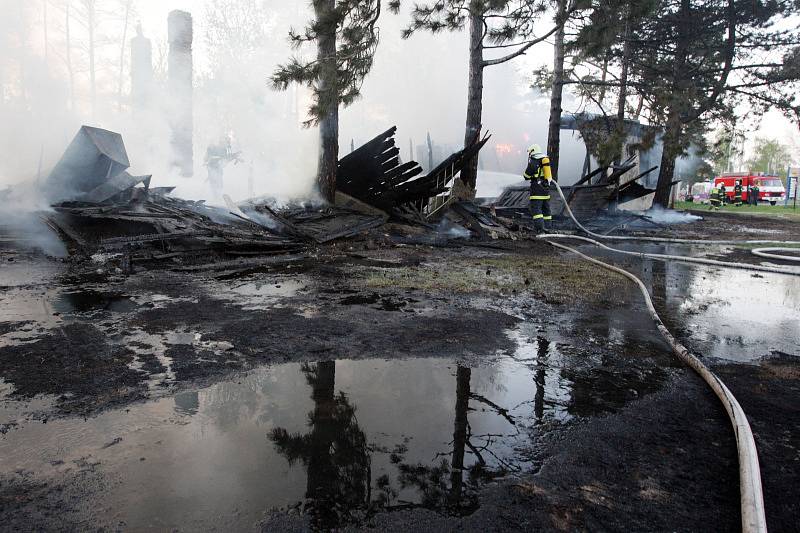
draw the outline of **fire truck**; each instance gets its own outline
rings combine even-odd
[[[776,205],[777,202],[784,202],[786,193],[785,188],[780,178],[776,176],[758,175],[747,173],[726,173],[715,178],[714,183],[715,187],[725,185],[726,198],[726,202],[733,202],[734,194],[734,187],[737,181],[740,181],[742,186],[742,201],[748,204],[751,187],[756,186],[759,188],[759,202],[768,202],[772,205]]]

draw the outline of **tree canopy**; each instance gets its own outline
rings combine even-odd
[[[783,173],[792,162],[792,156],[789,147],[777,140],[763,137],[758,137],[755,141],[753,156],[748,160],[747,164],[751,172],[769,174],[771,175]]]
[[[379,29],[377,25],[381,12],[381,0],[337,0],[332,9],[320,9],[321,0],[314,0],[316,16],[302,31],[290,30],[289,37],[293,45],[298,48],[306,43],[317,42],[323,34],[334,34],[336,45],[333,57],[318,56],[312,60],[294,56],[286,63],[278,66],[272,77],[273,87],[283,91],[292,83],[304,84],[314,92],[314,102],[309,111],[307,126],[314,125],[334,107],[350,105],[359,97],[363,81],[372,68],[374,55],[379,41]],[[335,73],[333,79],[320,83],[326,76],[324,70],[326,59],[335,62]]]

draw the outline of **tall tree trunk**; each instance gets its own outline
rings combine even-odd
[[[336,26],[331,21],[335,7],[335,0],[314,0],[313,4],[317,21],[322,22],[321,26],[326,29],[318,35],[318,58],[321,68],[319,84],[319,98],[325,112],[320,120],[320,150],[317,174],[317,183],[321,196],[329,202],[333,202],[335,198],[338,155],[338,143],[339,127],[338,110],[339,104],[336,59]]]
[[[619,164],[624,157],[625,143],[627,136],[624,120],[627,97],[627,89],[629,66],[631,58],[630,29],[630,18],[626,9],[623,34],[623,53],[619,83],[619,92],[617,105],[616,136],[619,145],[617,158],[615,160],[615,164]]]
[[[125,7],[125,12],[123,26],[123,32],[121,41],[119,65],[118,84],[118,108],[121,112],[123,105],[123,82],[124,64],[125,50],[127,42],[127,33],[132,0],[127,0]]]
[[[464,147],[469,146],[480,133],[482,116],[483,68],[483,21],[480,13],[471,13],[470,20],[469,65],[468,97]],[[476,188],[478,165],[478,157],[477,153],[472,159],[467,162],[461,172],[461,186],[454,193],[459,199],[474,199],[476,192]]]
[[[608,72],[609,58],[607,53],[604,59],[601,71],[601,81],[603,85],[601,86],[600,93],[598,99],[599,104],[602,108],[607,90],[607,86],[605,84],[607,80]]]
[[[551,95],[547,152],[550,159],[553,176],[556,181],[558,180],[559,157],[560,151],[560,128],[562,108],[562,100],[564,76],[564,20],[566,9],[566,0],[558,0],[556,23],[559,27],[554,36],[554,57],[553,80],[551,90]]]
[[[66,60],[70,89],[70,110],[74,112],[75,108],[75,88],[74,73],[71,56],[71,47],[72,49],[70,30],[70,2],[68,1],[65,7],[65,18]]]
[[[48,24],[48,0],[43,0],[43,24],[44,50],[45,64],[47,65],[49,62],[49,47]]]
[[[95,50],[95,9],[94,0],[90,0],[87,4],[87,23],[89,43],[88,42],[89,65],[91,104],[91,110],[92,120],[96,115],[97,100],[96,81]]]
[[[658,205],[665,208],[669,206],[671,188],[669,185],[672,181],[674,175],[676,159],[680,152],[680,137],[682,133],[682,128],[679,115],[675,109],[670,112],[663,136],[663,149],[658,180],[657,187],[653,203],[654,206]]]
[[[656,192],[653,204],[668,209],[671,190],[670,184],[674,178],[675,161],[681,152],[681,137],[683,128],[680,113],[679,97],[675,97],[671,101],[663,138],[663,150]],[[679,24],[676,50],[672,70],[672,88],[673,94],[680,95],[687,89],[685,79],[688,42],[690,38],[686,24]],[[681,7],[678,16],[679,21],[691,20],[691,5],[690,0],[681,0]]]

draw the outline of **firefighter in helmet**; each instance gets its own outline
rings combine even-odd
[[[742,205],[742,194],[743,188],[740,180],[736,180],[734,188],[734,203],[737,207]]]
[[[710,207],[708,207],[712,210],[719,210],[722,199],[720,190],[718,186],[714,185],[711,190],[709,195]]]
[[[550,198],[549,188],[552,181],[552,173],[549,159],[538,144],[533,144],[528,150],[528,163],[524,175],[524,179],[531,182],[530,188],[529,209],[533,219],[536,232],[541,233],[550,229],[552,217],[549,204]]]
[[[719,195],[721,203],[721,205],[723,205],[728,202],[727,194],[726,189],[724,183],[720,183],[719,186]]]

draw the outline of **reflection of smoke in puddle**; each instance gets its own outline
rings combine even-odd
[[[342,518],[366,508],[409,504],[468,512],[477,508],[477,486],[491,477],[531,469],[530,460],[520,453],[531,443],[531,425],[535,419],[534,372],[508,357],[478,368],[468,368],[446,359],[334,361],[264,367],[207,388],[99,414],[87,420],[63,419],[18,428],[4,445],[8,467],[51,472],[50,459],[70,462],[90,451],[104,473],[123,481],[100,493],[94,503],[101,515],[109,508],[132,529],[138,529],[155,519],[170,528],[190,520],[218,520],[220,516],[232,517],[226,529],[240,529],[257,520],[264,510],[309,499],[340,509]],[[200,498],[207,503],[200,509],[190,503]],[[183,488],[178,493],[168,489],[177,483]],[[453,427],[462,429],[454,438]]]
[[[225,529],[242,529],[258,520],[266,508],[303,504],[303,511],[320,530],[341,527],[368,507],[419,506],[463,513],[476,509],[479,484],[492,477],[530,471],[538,443],[550,428],[581,415],[579,400],[588,394],[579,372],[577,380],[564,378],[568,355],[528,323],[508,332],[517,347],[510,355],[492,354],[471,368],[452,360],[439,358],[400,360],[345,360],[266,366],[202,389],[102,413],[87,420],[66,419],[20,427],[0,443],[8,469],[25,468],[46,473],[52,457],[67,462],[83,456],[89,448],[105,474],[123,481],[98,495],[94,505],[101,514],[113,508],[114,520],[124,520],[130,529],[140,529],[156,520],[165,528],[230,517]],[[191,347],[212,346],[192,331],[180,331],[156,336],[137,330],[123,339],[143,359],[179,342]],[[314,507],[340,510],[334,518],[316,511]],[[191,503],[203,499],[202,509]],[[593,387],[589,395],[603,394]]]

